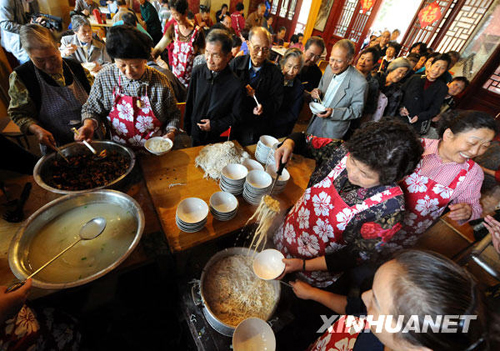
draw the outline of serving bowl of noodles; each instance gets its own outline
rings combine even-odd
[[[217,331],[226,336],[232,336],[235,329],[239,323],[248,318],[259,318],[265,321],[269,320],[274,313],[278,304],[281,291],[279,281],[265,281],[260,279],[254,274],[252,266],[255,252],[244,247],[236,247],[223,250],[214,255],[205,266],[202,273],[200,283],[200,293],[203,304],[203,312],[210,325]]]

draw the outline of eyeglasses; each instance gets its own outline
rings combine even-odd
[[[265,54],[269,53],[270,50],[269,47],[264,47],[254,46],[250,41],[250,45],[254,51],[255,50],[258,54],[258,52],[263,52],[261,53]]]

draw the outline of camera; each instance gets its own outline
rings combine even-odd
[[[61,31],[63,27],[62,26],[62,19],[61,17],[53,16],[52,15],[39,13],[40,14],[34,14],[30,17],[32,18],[34,23],[38,23],[43,26],[51,30]],[[41,18],[41,22],[36,22],[37,18]]]

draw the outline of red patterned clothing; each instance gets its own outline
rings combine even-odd
[[[484,174],[480,166],[474,162],[470,168],[467,162],[459,164],[454,162],[443,163],[438,154],[438,148],[439,140],[427,139],[423,139],[425,149],[422,157],[421,166],[421,174],[444,186],[449,186],[453,181],[458,173],[462,170],[468,170],[467,174],[454,191],[449,201],[450,204],[468,203],[472,208],[472,215],[470,220],[480,218],[482,213],[482,208],[479,201],[481,196],[480,191],[484,178]]]
[[[323,272],[314,272],[302,278],[316,286],[325,287],[331,284],[344,271],[366,261],[376,262],[393,236],[401,227],[404,211],[404,195],[397,185],[378,186],[367,189],[353,185],[349,182],[345,165],[347,150],[336,140],[318,150],[313,150],[310,143],[305,144],[305,134],[296,134],[292,137],[296,142],[295,152],[313,152],[317,162],[317,166],[311,177],[308,188],[302,197],[288,214],[284,223],[274,235],[275,246],[288,257],[312,258],[326,255],[328,270],[336,275],[327,277]]]

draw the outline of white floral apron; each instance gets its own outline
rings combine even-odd
[[[421,235],[439,218],[449,203],[453,193],[456,188],[463,180],[468,172],[474,165],[474,161],[470,160],[467,163],[467,169],[462,169],[450,184],[449,186],[445,186],[423,175],[421,168],[422,160],[417,166],[413,173],[405,177],[401,183],[401,187],[404,191],[406,208],[405,218],[402,230],[395,235],[390,246],[392,252],[413,246]]]
[[[110,124],[111,139],[118,143],[134,147],[142,147],[149,138],[158,134],[161,128],[161,122],[156,118],[151,106],[150,101],[146,93],[142,96],[134,97],[123,94],[121,88],[121,80],[119,75],[118,86],[114,88],[113,94],[114,102],[113,106],[107,118]]]
[[[369,326],[366,320],[362,318],[353,316],[342,316],[332,325],[332,329],[327,329],[324,334],[317,339],[308,349],[307,351],[352,351],[359,335],[363,330],[369,328]]]
[[[172,56],[172,72],[179,80],[184,86],[188,87],[190,81],[194,58],[195,55],[194,42],[197,36],[199,29],[196,25],[194,28],[190,39],[188,42],[183,42],[179,40],[179,29],[177,24],[174,25],[175,34],[175,38]]]
[[[352,206],[347,205],[333,186],[335,179],[346,169],[347,154],[322,181],[307,189],[299,200],[287,215],[283,224],[275,234],[274,241],[276,248],[288,258],[294,258],[309,259],[322,256],[338,251],[346,246],[342,234],[349,223],[356,215],[393,197],[402,195],[401,189],[397,186],[383,192],[376,194],[359,204]],[[329,272],[315,271],[313,272],[299,272],[300,277],[305,281],[314,286],[323,288],[333,283],[342,273],[333,274]]]

